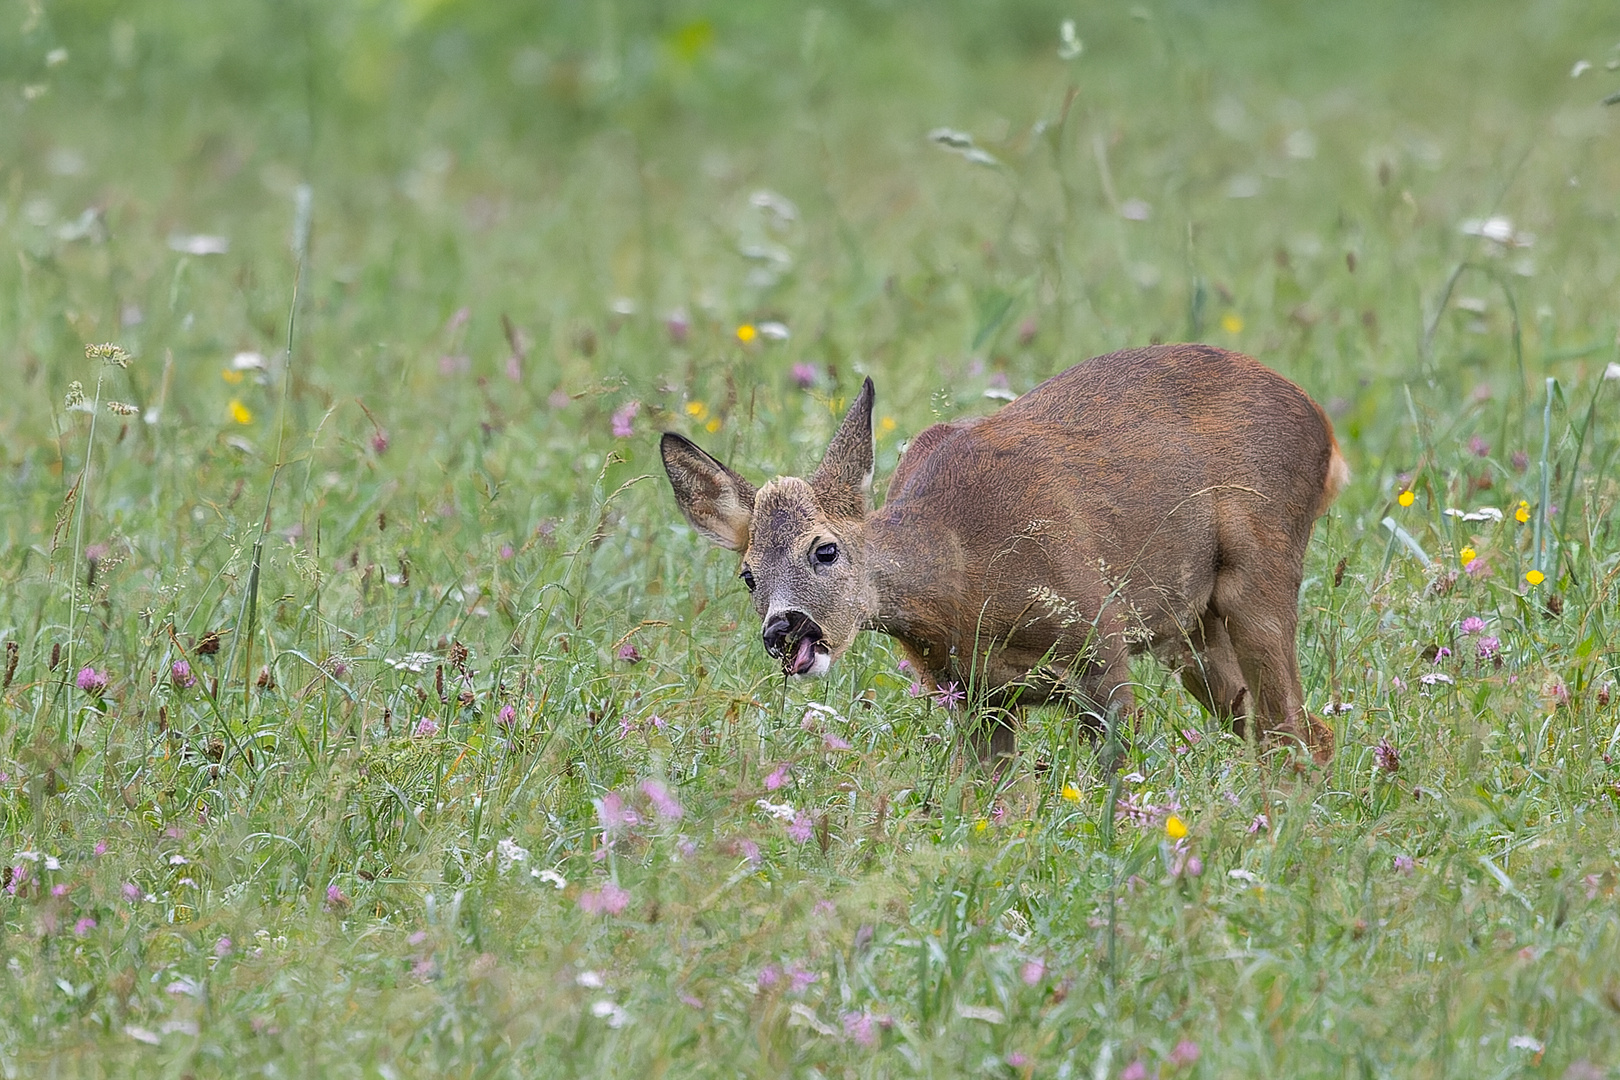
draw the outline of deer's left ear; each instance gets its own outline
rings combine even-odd
[[[872,490],[874,463],[872,416],[875,392],[872,380],[868,377],[833,438],[820,464],[809,481],[822,511],[832,516],[860,518],[873,510]]]

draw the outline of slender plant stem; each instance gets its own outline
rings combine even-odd
[[[76,619],[78,606],[77,591],[84,534],[85,508],[93,461],[93,451],[105,371],[104,362],[98,374],[91,414],[91,423],[86,445],[85,460],[78,483],[78,493],[74,504],[75,526],[74,550],[70,566],[70,599],[67,634],[67,661],[65,674],[62,740],[65,744],[74,732],[70,731],[74,709],[74,691],[76,687]]]

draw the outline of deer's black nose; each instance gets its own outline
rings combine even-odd
[[[772,615],[763,626],[762,637],[765,649],[771,656],[780,658],[800,640],[807,637],[813,640],[820,640],[823,635],[821,629],[806,613],[795,610],[786,610]]]

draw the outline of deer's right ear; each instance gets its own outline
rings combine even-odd
[[[701,534],[720,546],[739,552],[748,548],[756,490],[753,485],[685,438],[667,431],[661,439],[661,455],[679,507],[686,518]]]

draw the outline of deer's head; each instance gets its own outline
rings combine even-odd
[[[714,543],[743,554],[739,573],[763,622],[762,635],[765,648],[790,675],[823,675],[846,649],[871,613],[872,600],[865,570],[862,537],[865,518],[872,512],[873,446],[872,423],[873,383],[867,379],[811,478],[780,477],[758,488],[680,435],[665,432],[660,443],[663,461],[682,513],[695,528]]]

